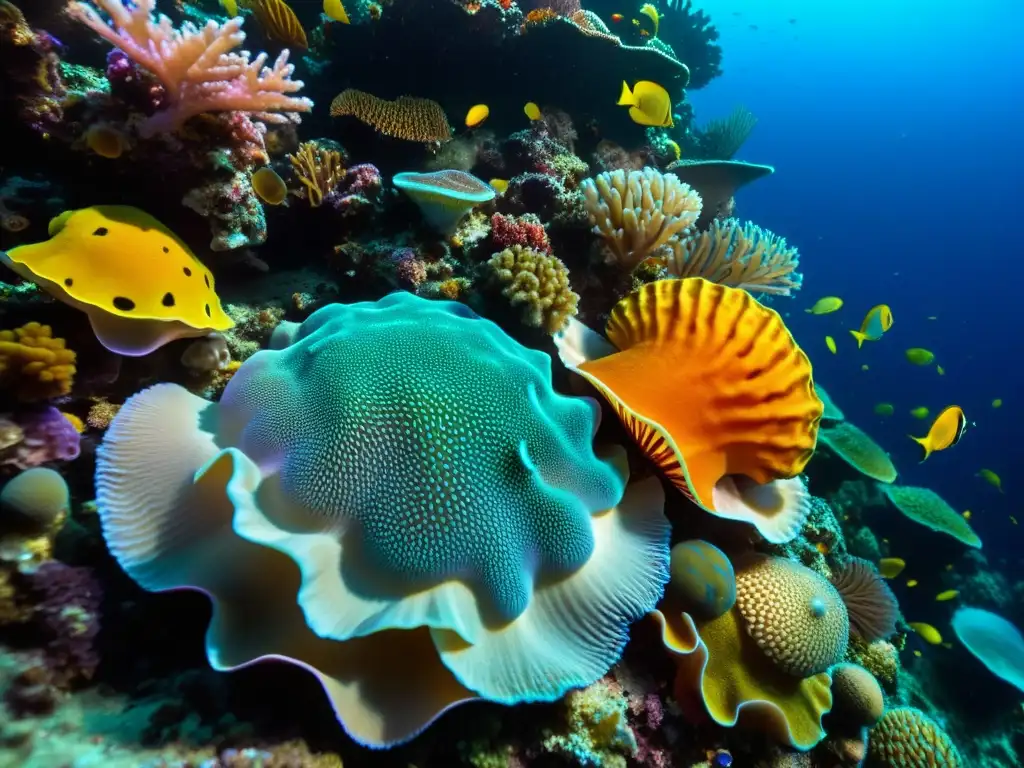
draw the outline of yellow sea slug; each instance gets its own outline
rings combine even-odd
[[[198,337],[234,326],[223,310],[214,288],[214,277],[177,236],[149,214],[131,206],[98,206],[62,213],[49,223],[49,241],[21,246],[0,254],[0,262],[62,301],[85,312],[100,343],[115,353],[131,356],[142,356],[177,338]]]

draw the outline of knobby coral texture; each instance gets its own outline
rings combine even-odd
[[[0,142],[0,766],[318,766],[690,768],[975,766],[1021,768],[1007,757],[1020,740],[1020,592],[991,543],[992,499],[1013,500],[1012,479],[991,459],[972,517],[956,494],[893,482],[910,468],[891,434],[899,407],[874,411],[883,422],[857,420],[863,405],[830,379],[832,365],[892,376],[887,348],[914,325],[900,300],[859,322],[854,294],[824,287],[835,262],[801,217],[808,206],[776,141],[755,158],[758,117],[745,108],[707,114],[693,94],[731,67],[719,39],[812,37],[800,18],[761,26],[690,0],[388,0],[0,0],[0,112],[11,141]],[[757,98],[737,60],[722,88],[729,106]],[[944,387],[960,381],[936,344],[935,377]],[[978,692],[967,700],[952,681],[965,670]],[[960,433],[928,463],[953,459]],[[759,217],[783,198],[792,215]]]

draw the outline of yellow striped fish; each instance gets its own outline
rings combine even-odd
[[[282,42],[291,47],[304,49],[309,48],[306,33],[293,10],[284,0],[240,0],[239,5],[252,11],[258,22],[268,37]]]

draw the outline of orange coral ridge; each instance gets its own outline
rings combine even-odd
[[[618,303],[611,313],[605,333],[619,353],[582,363],[577,369],[604,394],[641,447],[673,484],[705,509],[715,510],[712,489],[726,475],[745,475],[760,484],[799,475],[815,449],[822,404],[813,391],[810,362],[789,333],[779,315],[756,302],[747,292],[714,284],[700,278],[651,282]]]
[[[353,89],[346,89],[331,102],[330,113],[332,117],[351,116],[369,125],[382,134],[396,138],[425,143],[447,141],[451,136],[451,128],[441,105],[432,100],[404,95],[391,102],[371,94]]]
[[[0,331],[0,384],[15,391],[19,399],[26,401],[48,399],[70,394],[75,371],[76,353],[66,348],[64,339],[53,337],[52,327],[31,321],[18,329]]]
[[[325,196],[331,192],[344,175],[345,171],[342,165],[340,152],[320,147],[315,141],[309,141],[301,144],[293,154],[287,155],[296,177],[306,187],[306,197],[311,207],[320,207]]]

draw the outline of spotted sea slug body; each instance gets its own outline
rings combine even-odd
[[[243,363],[216,405],[172,385],[158,385],[130,399],[113,422],[100,452],[97,472],[98,504],[106,541],[124,569],[146,589],[192,588],[208,592],[219,606],[207,636],[207,653],[214,667],[227,670],[270,656],[296,661],[317,675],[346,729],[361,742],[379,746],[405,741],[457,702],[479,697],[507,704],[555,699],[604,675],[625,646],[627,625],[653,608],[668,578],[668,533],[660,484],[655,479],[629,484],[621,450],[596,455],[592,442],[600,414],[593,400],[560,396],[551,387],[550,357],[522,346],[462,305],[399,293],[374,303],[326,306],[301,324],[279,325],[270,346]]]

